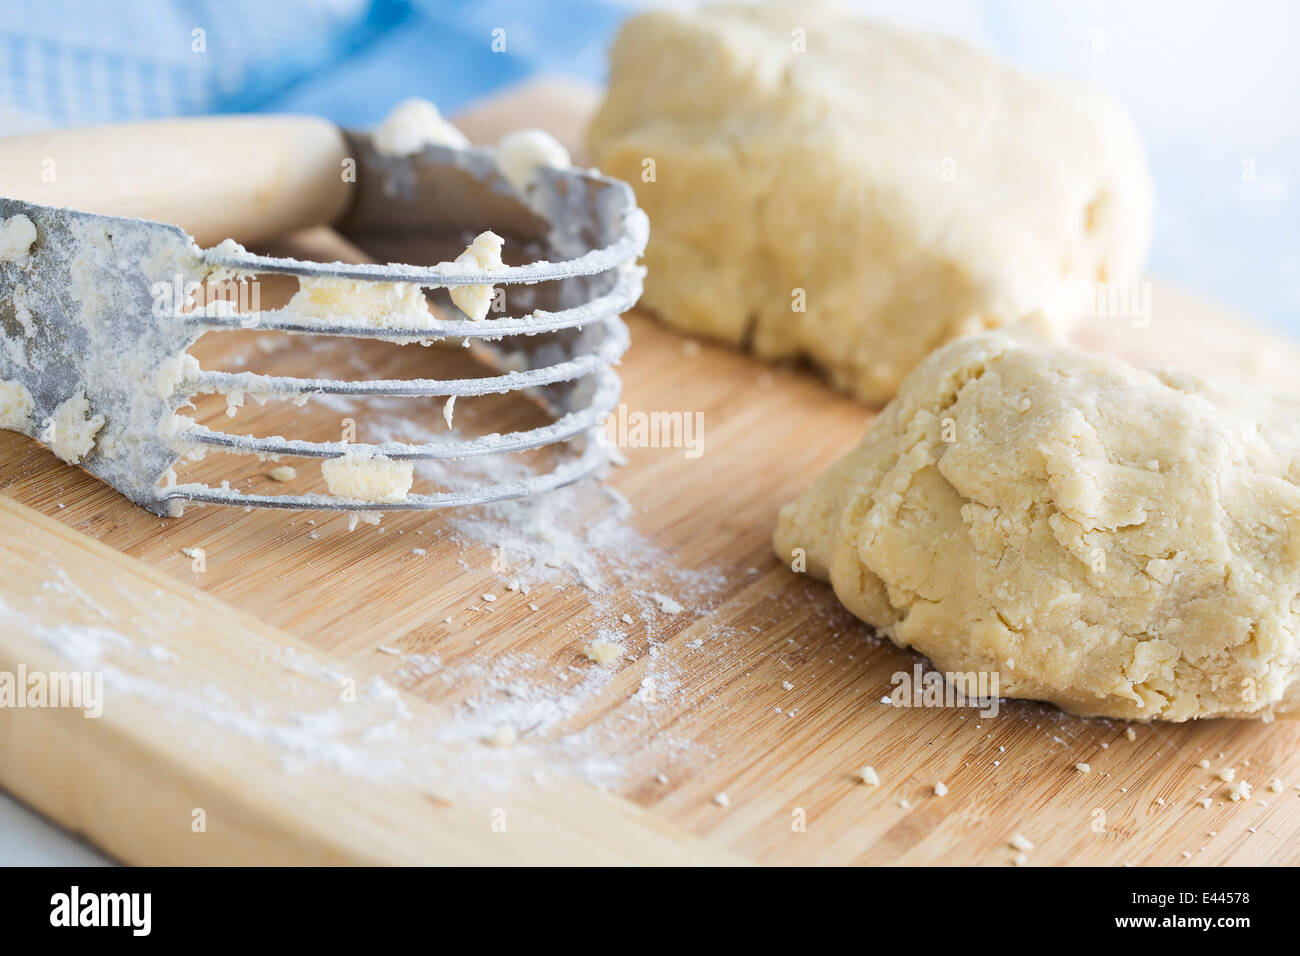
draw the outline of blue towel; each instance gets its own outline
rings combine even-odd
[[[399,100],[416,94],[433,100],[446,112],[528,76],[552,72],[600,83],[605,73],[605,51],[618,24],[634,7],[625,0],[164,0],[7,0],[0,24],[0,134],[43,128],[212,112],[295,111],[318,114],[347,127],[371,127]],[[1300,148],[1296,99],[1286,56],[1288,7],[1282,0],[1267,3],[1226,23],[1214,10],[1188,9],[1174,18],[1140,6],[1041,4],[1012,0],[957,0],[943,26],[968,35],[1016,64],[1103,82],[1133,107],[1146,140],[1160,198],[1151,268],[1155,273],[1300,333]],[[1202,96],[1227,85],[1238,93],[1189,126],[1169,122],[1168,60],[1151,56],[1167,47],[1186,65],[1180,84],[1201,79]],[[1101,34],[1107,38],[1107,56],[1097,56],[1092,45]],[[1219,45],[1214,38],[1229,26],[1236,41]],[[1270,98],[1240,92],[1250,89],[1287,92]],[[889,3],[858,1],[888,14]],[[1235,124],[1214,124],[1225,116],[1248,117]],[[902,19],[914,16],[899,0]],[[1259,175],[1242,176],[1247,162]]]
[[[538,73],[557,72],[598,81],[604,74],[604,48],[626,9],[597,0],[565,0],[562,17],[548,15],[547,4],[500,0],[182,0],[167,4],[142,0],[110,4],[97,0],[8,0],[0,29],[0,134],[26,130],[201,113],[282,110],[310,112],[353,127],[376,123],[394,103],[410,95],[426,96],[447,112],[510,83]]]

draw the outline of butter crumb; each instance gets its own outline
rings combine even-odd
[[[517,740],[517,733],[514,727],[507,724],[502,724],[493,731],[494,732],[483,739],[483,742],[490,746],[503,748],[513,746]]]
[[[536,182],[538,173],[542,168],[567,168],[571,166],[569,152],[552,136],[541,129],[523,129],[510,132],[502,137],[497,146],[497,164],[502,174],[518,192],[524,193]]]
[[[102,415],[90,416],[91,406],[83,391],[79,389],[75,394],[57,406],[52,417],[45,420],[40,437],[41,441],[49,447],[57,457],[71,464],[78,464],[95,446],[95,437],[106,421]]]
[[[341,457],[322,461],[321,469],[330,493],[339,497],[378,502],[398,502],[406,499],[413,482],[413,464],[409,461],[398,461],[379,455],[368,455],[355,451],[349,451]]]
[[[584,648],[584,653],[587,658],[602,666],[610,664],[618,660],[624,652],[623,647],[610,641],[602,640],[595,640]]]
[[[287,482],[293,480],[296,476],[296,468],[286,465],[282,465],[272,468],[269,472],[269,477],[278,482]]]
[[[675,600],[668,596],[661,593],[655,592],[650,595],[662,612],[675,615],[684,611],[684,607]]]
[[[0,429],[4,429],[24,432],[28,429],[34,405],[34,399],[30,391],[23,383],[16,381],[0,381]]]
[[[503,239],[489,230],[479,234],[460,256],[453,261],[458,265],[471,266],[478,270],[491,272],[505,268],[501,255]],[[472,320],[479,321],[484,320],[491,306],[494,293],[493,285],[488,284],[476,285],[456,285],[450,287],[449,294],[454,304]]]
[[[422,151],[428,145],[441,145],[456,148],[466,148],[470,143],[463,133],[443,117],[435,104],[426,99],[415,97],[399,102],[373,133],[372,138],[376,150],[384,156],[409,156]]]
[[[19,266],[26,266],[30,260],[30,251],[38,236],[35,226],[27,216],[21,213],[0,221],[0,262],[9,262]]]

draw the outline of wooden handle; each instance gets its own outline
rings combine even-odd
[[[350,184],[343,181],[342,164],[348,152],[341,132],[328,121],[306,116],[268,115],[176,119],[56,131],[0,139],[0,196],[111,215],[135,217],[180,225],[205,247],[229,237],[246,244],[336,220],[350,201]]]

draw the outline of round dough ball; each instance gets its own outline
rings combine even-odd
[[[902,646],[914,647],[947,672],[996,671],[1002,695],[1047,700],[1078,714],[1179,721],[1195,717],[1288,715],[1300,711],[1300,600],[1300,403],[1180,373],[1140,371],[1116,359],[990,333],[957,341],[933,354],[911,374],[860,444],[782,511],[774,543],[783,561],[804,548],[809,571],[830,583],[847,608]]]

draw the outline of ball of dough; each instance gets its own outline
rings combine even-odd
[[[1289,715],[1300,710],[1300,403],[1176,372],[1139,370],[1114,359],[988,332],[943,347],[916,369],[857,446],[781,512],[774,547],[787,563],[804,548],[809,572],[831,583],[845,607],[902,646],[914,647],[945,672],[996,671],[1002,695],[1047,700],[1075,713],[1138,719]]]
[[[933,349],[958,336],[1007,324],[1035,311],[1050,311],[1059,326],[1067,325],[1071,284],[1127,280],[1141,271],[1148,245],[1152,199],[1141,144],[1125,111],[1100,94],[1060,81],[1025,75],[956,40],[870,23],[827,3],[797,3],[709,6],[695,11],[652,12],[628,21],[612,49],[609,93],[588,131],[592,155],[605,172],[631,182],[652,223],[643,304],[674,325],[775,358],[807,358],[824,370],[834,385],[867,401],[880,402],[894,394],[903,376]]]

